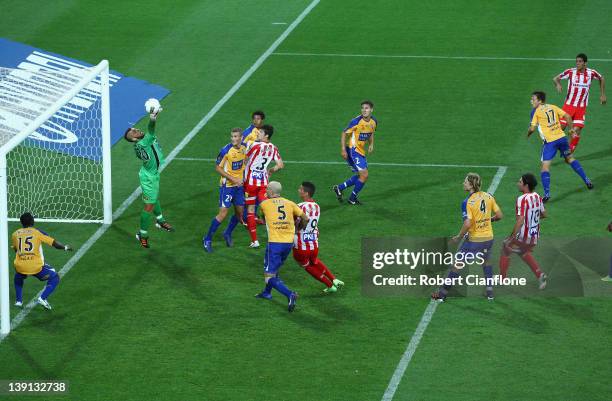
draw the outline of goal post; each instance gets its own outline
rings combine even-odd
[[[111,176],[110,93],[108,61],[104,60],[94,67],[76,70],[53,70],[49,69],[29,70],[0,68],[0,338],[6,336],[10,331],[9,221],[18,221],[23,212],[31,212],[39,222],[94,223],[112,224]]]

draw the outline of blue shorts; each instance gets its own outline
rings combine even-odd
[[[220,193],[219,198],[219,207],[230,208],[232,204],[236,206],[244,206],[245,202],[244,194],[244,190],[243,186],[239,186],[227,187],[224,185],[219,188]]]
[[[366,157],[360,154],[353,148],[346,147],[347,157],[347,162],[353,172],[358,172],[361,170],[367,170],[368,166],[367,162]]]
[[[42,281],[46,281],[53,277],[57,274],[54,268],[46,264],[45,263],[39,273],[33,275],[29,275],[20,273],[17,272],[16,275],[19,275],[23,277],[23,278],[27,278],[29,276],[33,276],[37,278],[38,280]]]
[[[291,251],[293,247],[293,243],[281,243],[269,242],[266,247],[264,265],[264,272],[270,274],[276,274],[287,258]]]
[[[476,258],[476,253],[482,253],[483,255],[484,262],[487,263],[491,253],[492,246],[494,241],[492,240],[480,242],[474,242],[466,240],[457,252],[465,255],[470,254],[472,258]]]
[[[548,161],[553,159],[559,150],[560,157],[565,158],[569,157],[571,154],[567,137],[563,137],[551,142],[545,142],[542,147],[541,157],[541,161]]]

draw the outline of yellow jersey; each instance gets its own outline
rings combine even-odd
[[[350,121],[344,132],[349,135],[349,147],[354,149],[357,152],[363,156],[365,156],[366,150],[366,142],[367,144],[377,128],[377,121],[372,115],[367,122],[361,114]]]
[[[258,139],[258,135],[260,130],[252,124],[243,131],[242,136],[242,144],[248,147],[249,143],[254,142]]]
[[[468,240],[472,242],[479,242],[488,241],[493,239],[493,232],[491,220],[491,216],[500,210],[493,196],[486,192],[479,191],[471,194],[462,202],[462,213],[463,219],[470,219],[472,224],[468,231]]]
[[[42,246],[43,243],[51,246],[55,240],[45,233],[33,227],[17,229],[12,235],[12,246],[16,253],[14,264],[15,269],[19,273],[29,275],[34,275],[40,272],[44,264],[44,256]]]
[[[537,127],[541,137],[545,143],[549,143],[564,137],[566,136],[561,126],[560,121],[561,117],[566,113],[555,105],[543,104],[532,110],[531,117],[531,126]]]
[[[273,243],[293,243],[295,232],[295,226],[294,222],[295,218],[303,216],[304,212],[293,202],[281,197],[265,199],[259,206],[264,214],[265,218],[268,235],[268,242]]]
[[[223,170],[231,176],[239,179],[243,179],[243,174],[245,166],[246,150],[245,145],[240,145],[239,148],[234,147],[231,143],[229,143],[221,149],[216,161],[216,162]],[[223,176],[220,177],[220,186],[232,187],[236,186],[234,183]]]

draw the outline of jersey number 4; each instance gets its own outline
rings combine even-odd
[[[486,213],[486,204],[484,199],[482,200],[481,201],[479,209],[482,213]]]

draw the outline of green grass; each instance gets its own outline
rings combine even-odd
[[[296,188],[303,179],[315,181],[322,210],[320,257],[347,285],[341,293],[323,297],[321,286],[289,260],[281,271],[284,281],[301,294],[297,311],[289,316],[280,295],[268,304],[251,298],[262,286],[262,250],[247,250],[248,233],[237,228],[234,249],[227,249],[217,235],[214,254],[204,254],[200,241],[217,209],[217,178],[211,162],[174,160],[163,173],[161,199],[165,216],[178,228],[174,234],[152,232],[150,250],[140,249],[134,238],[142,205],[135,201],[79,262],[52,297],[53,313],[35,308],[19,328],[0,344],[0,379],[61,379],[70,381],[70,395],[63,399],[197,400],[375,400],[380,398],[429,300],[405,297],[367,298],[361,292],[361,238],[400,236],[440,237],[455,234],[460,224],[461,181],[470,168],[372,166],[359,210],[338,204],[328,187],[347,178],[350,171],[341,165],[290,164],[275,177],[284,184],[286,197],[297,199]],[[262,108],[277,131],[273,139],[285,160],[339,161],[339,131],[356,114],[362,98],[372,98],[380,125],[370,162],[500,165],[509,167],[495,195],[507,218],[494,226],[499,239],[511,231],[517,179],[524,171],[539,171],[539,140],[525,140],[531,90],[545,88],[554,104],[561,104],[563,96],[553,93],[551,77],[573,63],[566,61],[346,58],[272,55],[198,134],[178,157],[214,158],[234,125],[246,126],[251,111]],[[47,4],[8,1],[13,17],[0,26],[0,36],[93,63],[108,57],[114,70],[170,88],[158,125],[159,139],[168,154],[286,28],[271,22],[292,22],[309,2],[218,2],[185,1],[163,4],[124,2]],[[395,400],[516,400],[605,400],[610,373],[612,312],[610,298],[565,297],[499,298],[493,303],[469,296],[439,306],[395,395]],[[569,58],[583,50],[592,58],[609,58],[611,5],[603,1],[559,2],[554,6],[526,1],[478,3],[464,1],[437,4],[375,1],[361,4],[339,0],[321,2],[286,40],[277,52]],[[611,205],[611,146],[606,134],[612,111],[596,102],[600,90],[593,86],[587,123],[577,156],[597,187],[587,192],[573,171],[558,161],[552,167],[553,196],[542,229],[544,237],[603,237]],[[113,204],[116,209],[136,187],[138,164],[129,145],[120,142],[113,149]],[[95,230],[97,226],[49,224],[41,228],[79,248]],[[69,254],[48,250],[45,258],[59,269],[68,260]],[[36,280],[27,280],[25,296],[29,300],[41,286]],[[590,65],[609,77],[611,63],[592,61]],[[488,187],[497,169],[477,169]],[[601,272],[606,270],[610,254],[599,255]],[[511,272],[527,271],[516,259]]]

